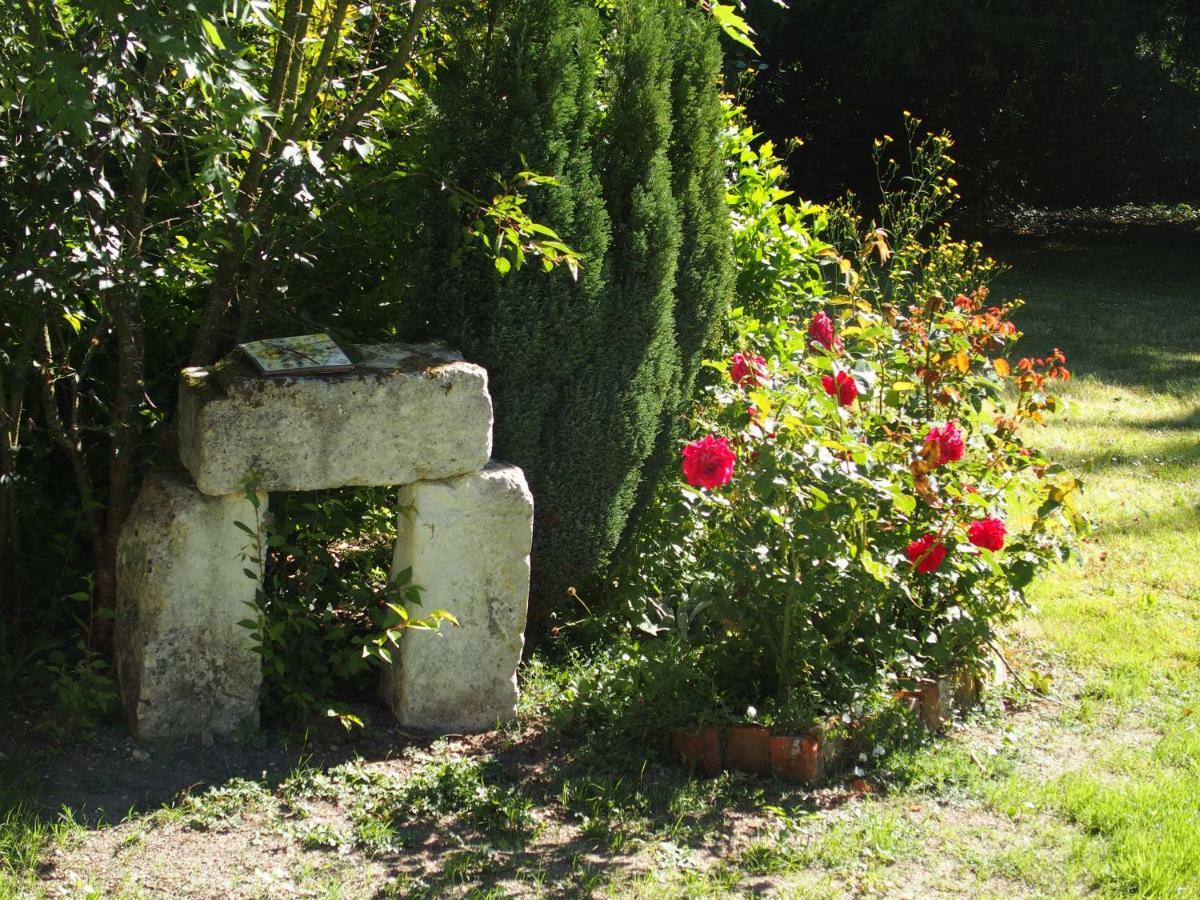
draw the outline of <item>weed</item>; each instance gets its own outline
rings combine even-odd
[[[170,818],[181,818],[186,827],[195,830],[210,830],[226,824],[247,812],[275,807],[277,802],[271,793],[259,783],[235,777],[221,786],[211,788],[200,795],[190,795],[184,798]]]

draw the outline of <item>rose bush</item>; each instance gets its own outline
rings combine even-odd
[[[786,202],[783,169],[769,144],[754,148],[749,131],[731,130],[736,165],[729,182],[739,264],[738,296],[723,354],[708,364],[711,379],[693,413],[695,439],[683,451],[683,478],[660,493],[661,518],[634,537],[618,582],[633,606],[642,631],[657,635],[642,650],[686,657],[719,684],[730,716],[750,704],[780,721],[803,725],[820,716],[843,712],[899,679],[947,673],[980,660],[1000,624],[1014,615],[1035,572],[1068,553],[1076,526],[1076,478],[1025,442],[1028,432],[1059,406],[1049,387],[1068,376],[1063,353],[1009,362],[1018,333],[1010,317],[1017,304],[990,304],[987,285],[998,269],[978,246],[953,240],[942,218],[955,197],[946,135],[921,136],[917,121],[907,118],[911,174],[886,157],[890,140],[875,144],[885,199],[872,222],[845,206],[827,209]]]

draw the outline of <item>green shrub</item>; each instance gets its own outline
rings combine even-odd
[[[496,407],[496,455],[523,467],[536,501],[532,604],[535,616],[563,603],[566,588],[596,576],[614,550],[630,518],[647,472],[662,471],[651,458],[687,404],[704,348],[727,300],[730,267],[728,221],[722,198],[718,89],[719,59],[715,27],[703,14],[673,0],[618,3],[598,13],[595,4],[581,0],[524,0],[510,5],[481,44],[461,43],[433,93],[431,168],[485,197],[510,173],[527,168],[554,178],[554,183],[531,192],[526,206],[533,218],[554,228],[583,258],[578,277],[565,270],[544,274],[535,265],[501,275],[491,261],[465,252],[467,215],[440,200],[431,210],[422,256],[427,266],[406,313],[410,332],[442,335],[488,368]]]
[[[411,583],[409,570],[390,575],[396,532],[394,493],[384,489],[344,489],[306,493],[274,494],[269,515],[261,518],[265,542],[258,545],[254,523],[238,523],[247,534],[247,577],[258,578],[257,558],[265,559],[263,582],[252,610],[241,624],[250,630],[263,664],[263,707],[284,723],[303,722],[316,711],[338,717],[346,727],[363,723],[343,706],[345,700],[375,691],[379,663],[390,663],[404,628],[436,627],[441,618],[456,622],[445,610],[422,610],[422,618],[411,618],[408,607],[420,603],[420,587]]]

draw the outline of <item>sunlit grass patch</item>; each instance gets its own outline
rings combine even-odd
[[[1038,613],[1021,621],[1022,632],[1058,652],[1084,677],[1079,705],[1096,731],[1096,750],[1086,761],[1040,784],[1029,784],[1029,794],[1094,837],[1080,855],[1098,880],[1113,890],[1145,896],[1200,896],[1200,732],[1192,711],[1200,697],[1200,348],[1200,269],[1194,247],[1167,249],[1152,269],[1140,264],[1137,252],[1083,249],[1032,258],[1010,280],[1010,288],[1034,298],[1025,315],[1030,340],[1066,347],[1079,377],[1067,393],[1073,407],[1069,418],[1046,429],[1046,443],[1053,454],[1085,472],[1084,509],[1095,525],[1079,563],[1062,566],[1039,582],[1032,594]],[[1144,733],[1141,742],[1123,743],[1117,738],[1132,720]]]
[[[0,812],[0,900],[30,896],[36,878],[39,865],[54,848],[66,846],[71,839],[81,833],[82,829],[69,809],[64,809],[58,816],[45,816],[19,801]]]

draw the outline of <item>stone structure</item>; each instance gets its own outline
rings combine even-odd
[[[257,725],[261,668],[250,631],[236,623],[251,616],[258,582],[246,576],[243,569],[258,570],[256,540],[236,525],[259,528],[267,497],[261,494],[259,511],[242,493],[211,498],[196,491],[185,473],[154,471],[147,477],[120,537],[118,552],[118,593],[116,653],[122,701],[136,736],[146,739],[197,732],[229,733],[241,725]]]
[[[438,632],[414,629],[403,634],[398,662],[385,675],[381,691],[399,720],[420,729],[435,731],[481,730],[515,717],[517,698],[516,669],[522,654],[529,579],[529,557],[532,534],[532,499],[520,468],[492,462],[483,471],[441,481],[420,482],[401,489],[397,541],[391,575],[411,567],[413,583],[422,586],[422,609],[447,609],[457,616],[459,628],[442,621]]]
[[[180,458],[203,494],[224,495],[240,491],[247,474],[255,471],[268,491],[306,491],[333,487],[404,485],[425,479],[440,479],[477,471],[487,463],[491,450],[492,411],[485,370],[435,346],[374,345],[356,348],[359,359],[353,372],[310,376],[263,376],[235,355],[208,369],[188,369],[183,372],[179,408]]]
[[[398,485],[401,512],[393,573],[411,567],[413,582],[422,588],[422,610],[447,609],[460,621],[460,628],[443,622],[439,631],[406,632],[397,659],[382,679],[382,692],[401,722],[413,728],[444,732],[479,731],[516,716],[516,669],[523,649],[532,531],[532,499],[519,468],[490,461],[492,414],[486,371],[437,345],[374,345],[349,348],[356,367],[348,373],[264,377],[234,354],[211,367],[187,369],[182,375],[179,416],[180,458],[187,472],[151,472],[121,534],[118,567],[117,663],[123,706],[138,739],[228,732],[258,723],[261,662],[243,625],[261,582],[261,526],[267,491],[305,490],[368,485]],[[245,493],[248,483],[260,491],[257,509]]]

